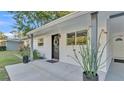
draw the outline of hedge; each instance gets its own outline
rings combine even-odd
[[[6,46],[0,46],[0,51],[6,51]]]

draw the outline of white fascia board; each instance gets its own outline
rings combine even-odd
[[[39,31],[44,30],[50,27],[63,22],[68,20],[79,16],[84,14],[91,13],[93,12],[90,11],[77,11],[79,12],[74,12],[62,17],[48,23],[44,25],[29,32],[26,34],[29,35],[35,33],[37,33]]]

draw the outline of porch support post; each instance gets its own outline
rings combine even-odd
[[[30,38],[31,36],[31,42],[30,45],[31,43],[30,49],[30,53],[31,61],[33,61],[33,34],[31,34]]]
[[[97,49],[97,41],[98,27],[98,12],[93,12],[95,13],[91,13],[91,50],[96,51]],[[96,70],[97,65],[98,64],[94,64],[93,66]]]

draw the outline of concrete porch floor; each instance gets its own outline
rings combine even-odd
[[[78,66],[66,63],[61,62],[55,63],[49,63],[44,60],[36,60],[38,61],[31,62],[27,64],[22,64],[24,63],[12,65],[8,66],[6,66],[6,69],[10,78],[10,80],[15,81],[81,81],[82,79],[82,75],[81,68]],[[105,73],[103,72],[99,72],[100,77],[99,78],[100,80],[104,80],[104,77]]]
[[[109,81],[124,81],[124,63],[122,63],[112,62],[108,71],[107,76],[106,74],[106,79],[104,80]]]

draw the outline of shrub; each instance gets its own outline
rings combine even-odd
[[[40,59],[40,52],[39,54],[38,50],[35,49],[33,52],[33,59]]]
[[[30,56],[30,48],[27,46],[23,46],[25,47],[21,47],[19,51],[22,56]]]
[[[0,46],[0,51],[6,51],[6,46]]]

